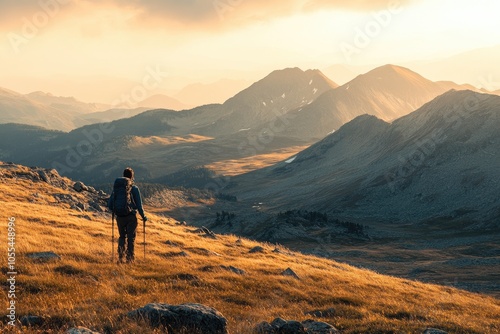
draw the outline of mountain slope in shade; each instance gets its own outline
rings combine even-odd
[[[460,86],[450,82],[433,82],[408,69],[392,65],[385,65],[357,77],[344,85],[333,90],[329,90],[308,106],[292,111],[289,115],[292,120],[290,125],[287,129],[286,134],[305,138],[322,138],[357,116],[364,114],[370,114],[386,121],[390,121],[414,111],[435,97],[451,89],[467,89],[471,86]]]
[[[154,109],[158,109],[160,108],[174,110],[180,110],[189,109],[190,107],[189,105],[185,104],[174,98],[161,94],[157,94],[149,97],[137,103],[137,107],[143,108]]]
[[[482,223],[498,223],[500,211],[498,172],[500,168],[500,97],[468,91],[451,91],[437,98],[416,111],[389,124],[373,116],[360,116],[342,127],[335,133],[300,153],[293,161],[283,162],[268,168],[234,178],[233,193],[243,200],[265,201],[269,207],[278,209],[295,208],[311,209],[332,213],[352,219],[394,221],[423,221],[431,219],[467,219]]]
[[[278,118],[292,110],[312,102],[323,93],[339,86],[323,75],[319,70],[311,70],[303,71],[298,68],[289,68],[282,70],[274,71],[264,78],[227,100],[222,106],[227,113],[215,123],[204,129],[207,134],[214,135],[222,133],[233,133],[243,129],[248,130]]]

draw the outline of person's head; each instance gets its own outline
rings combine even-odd
[[[128,179],[134,180],[134,172],[132,168],[128,167],[126,168],[125,169],[123,173],[123,177],[130,178]]]

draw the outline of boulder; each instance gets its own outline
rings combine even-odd
[[[290,268],[288,268],[282,272],[281,275],[285,276],[289,276],[294,278],[296,279],[300,279],[300,277]]]
[[[322,310],[318,310],[308,311],[303,314],[308,315],[315,317],[331,317],[335,315],[336,313],[335,309],[334,308],[330,308],[328,309]]]
[[[43,170],[38,170],[38,174],[41,180],[47,183],[50,183],[50,181],[49,177],[45,171]]]
[[[20,318],[20,321],[22,325],[27,327],[34,326],[40,326],[44,324],[44,318],[43,318],[39,316],[29,315],[25,315]]]
[[[256,334],[324,334],[338,334],[339,332],[336,328],[329,324],[324,322],[320,322],[312,320],[308,320],[301,322],[295,321],[293,320],[289,321],[279,318],[275,318],[271,323],[265,322],[261,322],[255,327],[253,332]]]
[[[46,262],[54,260],[60,260],[60,256],[53,252],[49,251],[50,252],[42,252],[28,253],[26,256],[31,259],[42,262]]]
[[[447,332],[439,329],[432,328],[428,328],[423,331],[423,334],[447,334]]]
[[[213,308],[199,304],[190,304],[172,305],[157,303],[153,303],[128,313],[128,317],[138,320],[144,319],[153,327],[166,327],[169,333],[184,333],[223,334],[227,334],[227,320],[222,314]]]
[[[88,187],[82,182],[78,181],[73,185],[73,189],[78,192],[87,191],[88,191]]]
[[[302,323],[301,323],[297,321],[290,320],[292,321],[288,321],[280,327],[276,333],[281,334],[306,334],[308,333]]]
[[[98,332],[96,332],[84,327],[78,326],[80,327],[71,328],[69,329],[64,333],[69,334],[101,334]]]
[[[221,268],[225,270],[230,271],[236,274],[241,275],[245,275],[245,271],[236,267],[232,266],[226,266],[222,265]]]
[[[260,323],[255,327],[253,332],[256,334],[273,334],[275,333],[275,329],[272,325],[265,321]]]
[[[259,246],[255,246],[257,247],[253,247],[249,252],[250,253],[263,253],[265,251],[263,247]]]
[[[308,334],[338,334],[339,332],[336,328],[329,324],[324,322],[320,322],[311,320],[307,320],[302,322],[302,324]]]

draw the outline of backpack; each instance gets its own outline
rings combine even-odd
[[[133,212],[132,201],[131,197],[132,181],[128,178],[124,177],[120,177],[115,180],[113,188],[114,197],[113,208],[114,213],[118,216],[121,217],[127,216]]]

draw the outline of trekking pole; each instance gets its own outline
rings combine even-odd
[[[144,261],[146,258],[146,231],[145,222],[143,219],[143,243],[144,247],[143,245],[144,253]]]
[[[114,263],[114,220],[115,216],[113,211],[112,216],[112,263]]]

